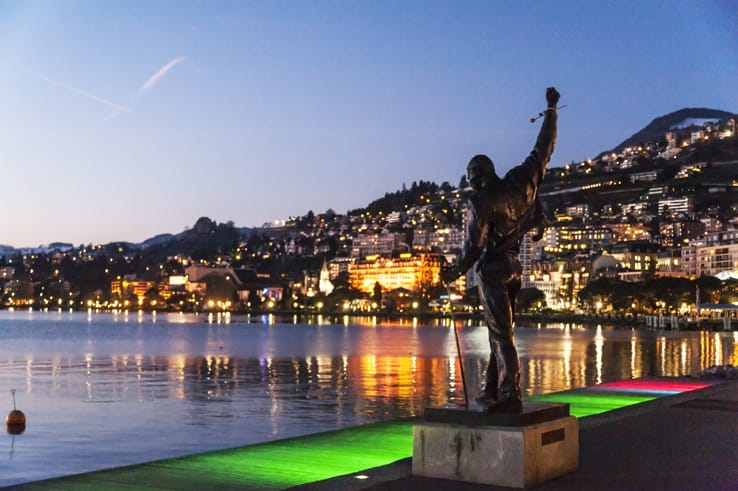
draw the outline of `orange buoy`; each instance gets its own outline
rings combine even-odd
[[[7,432],[14,435],[21,434],[25,430],[26,424],[26,417],[24,413],[16,408],[15,399],[15,389],[11,389],[11,393],[13,398],[13,403],[14,409],[10,412],[6,418],[6,426]]]

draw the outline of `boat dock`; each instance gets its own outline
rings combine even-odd
[[[601,384],[591,387],[531,397],[525,400],[569,403],[571,414],[580,418],[580,459],[578,471],[545,483],[536,489],[553,490],[590,489],[708,489],[712,491],[738,488],[738,461],[735,457],[738,439],[738,382],[695,378],[649,378]],[[411,476],[412,427],[417,418],[354,427],[260,444],[21,484],[8,488],[20,490],[204,490],[273,490],[293,488],[304,490],[398,490],[431,489],[466,490],[509,489]]]

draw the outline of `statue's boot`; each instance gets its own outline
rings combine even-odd
[[[498,365],[497,370],[500,382],[497,401],[494,405],[488,406],[488,411],[493,412],[518,413],[522,413],[523,408],[522,397],[519,383],[520,375],[519,360],[511,342],[509,343],[499,343],[500,351],[497,356],[505,362]]]
[[[497,397],[496,390],[493,394],[484,390],[479,393],[475,399],[475,401],[481,405],[489,407],[497,403]]]
[[[491,355],[487,369],[485,387],[478,395],[475,399],[477,403],[488,407],[496,403],[498,399],[498,372],[497,361],[494,355]]]

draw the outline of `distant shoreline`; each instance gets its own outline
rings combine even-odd
[[[636,317],[629,315],[597,315],[560,312],[547,312],[543,313],[516,313],[516,325],[521,326],[531,326],[538,323],[551,324],[557,323],[568,324],[578,324],[590,327],[601,325],[623,328],[637,328],[659,330],[686,330],[733,331],[738,330],[738,321],[734,319],[729,322],[722,318],[703,318],[696,320],[680,317],[673,317],[678,327],[672,329],[670,316],[645,315]],[[375,318],[387,321],[402,319],[417,319],[423,323],[433,320],[451,320],[451,315],[447,312],[361,312],[282,310],[232,310],[230,311],[211,311],[183,312],[187,314],[204,315],[259,316],[294,317],[314,318],[319,316],[337,320],[344,317],[355,318]],[[484,322],[483,313],[454,312],[453,318],[458,321],[469,321]],[[146,310],[143,313],[179,313],[179,311],[158,310],[154,311]],[[13,311],[22,312],[28,310],[2,308],[0,311]],[[97,310],[96,312],[115,313],[111,310]],[[88,310],[73,310],[82,313]],[[138,310],[129,310],[129,312],[138,312]],[[663,319],[662,325],[657,321]]]

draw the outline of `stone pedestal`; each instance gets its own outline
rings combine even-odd
[[[413,447],[412,474],[420,476],[519,488],[535,486],[551,479],[576,470],[578,466],[579,454],[578,420],[569,414],[569,404],[525,403],[523,414],[499,414],[478,410],[465,410],[449,408],[429,408],[425,410],[423,422],[415,424],[413,431]]]

